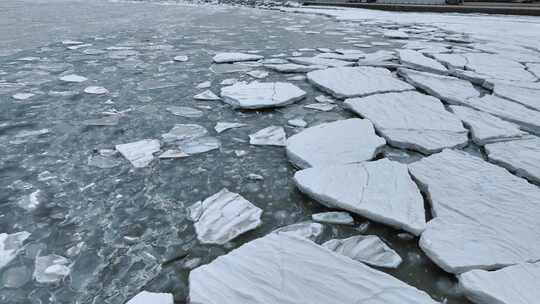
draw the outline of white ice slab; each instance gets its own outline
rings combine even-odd
[[[323,124],[308,128],[290,137],[287,141],[287,156],[292,163],[300,168],[338,164],[354,163],[372,159],[377,153],[380,148],[386,144],[385,140],[375,134],[374,128],[371,122],[367,120],[353,118],[353,119],[342,120]]]
[[[412,68],[417,69],[424,71],[445,74],[449,71],[444,67],[444,66],[435,60],[427,57],[418,51],[410,50],[404,49],[406,50],[398,50],[397,52],[401,63]]]
[[[198,239],[201,243],[210,244],[225,244],[243,233],[256,228],[262,223],[260,219],[262,213],[262,209],[258,208],[239,194],[231,192],[226,189],[222,189],[221,191],[209,197],[202,201],[197,202],[189,208],[191,220],[193,220]]]
[[[262,56],[253,54],[239,53],[232,52],[230,53],[220,53],[216,54],[213,58],[214,63],[230,63],[237,62],[250,61],[254,61],[259,60],[265,58]]]
[[[415,91],[408,92],[377,94],[366,97],[347,99],[344,105],[359,115],[368,119],[372,122],[377,130],[387,141],[391,145],[401,148],[415,150],[427,154],[438,152],[447,147],[465,146],[468,142],[467,131],[463,126],[459,118],[447,111],[438,99],[428,95],[421,94]]]
[[[160,151],[160,141],[153,139],[146,139],[130,143],[116,145],[116,150],[120,152],[134,167],[139,168],[146,167],[154,158],[153,153]]]
[[[537,303],[540,298],[540,290],[537,285],[540,281],[540,262],[535,263],[525,263],[507,267],[496,271],[474,270],[463,274],[459,276],[459,281],[466,297],[475,303],[480,304],[530,304]]]
[[[457,78],[449,76],[446,76],[400,68],[397,73],[406,79],[406,81],[418,88],[423,90],[429,94],[434,96],[450,104],[454,104],[463,105],[466,99],[480,96],[480,94],[473,86],[470,82]]]
[[[449,68],[455,69],[459,69],[463,70],[465,69],[467,64],[467,58],[459,54],[434,53],[436,54],[431,54],[429,55]]]
[[[60,77],[60,80],[66,82],[74,83],[78,83],[83,82],[89,80],[85,77],[73,74],[69,74],[71,75],[67,75]]]
[[[529,180],[540,183],[540,138],[535,136],[530,136],[522,139],[497,143],[489,144],[484,147],[490,161],[508,169],[510,171]]]
[[[317,57],[290,57],[289,60],[290,61],[297,64],[301,64],[309,66],[313,66],[313,65],[317,66],[334,67],[345,67],[354,65],[354,62],[341,60],[337,59]]]
[[[531,73],[527,72],[522,64],[507,57],[495,54],[479,53],[468,53],[462,54],[467,60],[467,69],[473,71],[486,80],[497,80],[518,81],[533,82],[537,80]]]
[[[316,70],[328,68],[326,66],[318,65],[305,65],[290,63],[286,63],[284,64],[266,64],[265,67],[272,70],[283,73],[304,73]]]
[[[299,171],[294,175],[294,180],[298,188],[304,193],[326,206],[332,208],[339,208],[356,213],[372,220],[419,235],[425,228],[424,202],[419,190],[408,174],[406,165],[383,159],[378,161],[357,163],[344,165],[326,166],[315,167]]]
[[[283,127],[277,126],[269,126],[254,133],[249,135],[250,140],[250,144],[255,145],[261,145],[282,146],[286,146],[286,134]]]
[[[257,79],[261,79],[266,78],[269,74],[268,72],[260,70],[254,70],[247,73],[247,74],[252,77]]]
[[[540,111],[540,83],[532,83],[528,84],[524,83],[514,83],[516,84],[498,82],[494,83],[493,94],[497,96],[505,98],[516,102],[533,109]]]
[[[22,248],[24,241],[30,236],[30,232],[25,231],[10,234],[4,233],[0,233],[0,270],[12,261],[17,255]]]
[[[505,169],[461,151],[445,150],[442,153],[435,154],[409,165],[409,171],[425,191],[430,201],[434,218],[428,224],[420,239],[420,247],[435,263],[448,272],[460,273],[473,269],[491,269],[527,261],[536,261],[540,259],[540,204],[537,203],[540,196],[540,188],[529,183],[524,179],[514,176]]]
[[[188,56],[182,55],[178,55],[174,57],[173,60],[179,62],[187,62],[189,60]]]
[[[225,131],[230,129],[244,127],[248,125],[242,123],[226,122],[217,122],[215,127],[214,128],[217,133],[221,133]]]
[[[371,303],[400,304],[406,303],[425,304],[436,304],[426,293],[404,283],[387,274],[329,250],[308,240],[284,234],[271,233],[265,237],[252,241],[204,266],[197,268],[191,272],[189,278],[191,304],[237,304],[241,303],[260,304],[278,303],[283,304]]]
[[[169,293],[156,293],[144,291],[142,291],[129,300],[126,304],[174,304],[174,302],[173,295]]]
[[[275,233],[292,235],[298,237],[304,238],[309,240],[314,241],[322,234],[324,230],[324,226],[322,224],[309,221],[305,221],[303,222],[297,223],[285,226],[277,229],[273,231]]]
[[[93,94],[97,95],[108,94],[109,92],[106,88],[99,86],[89,86],[84,89],[84,92],[88,94]]]
[[[337,98],[345,98],[363,96],[377,93],[390,92],[396,92],[410,90],[414,89],[410,85],[392,76],[389,70],[382,68],[363,66],[365,67],[354,67],[334,68],[309,72],[307,75],[308,80],[317,87],[330,93]]]
[[[177,143],[178,149],[190,155],[198,154],[203,153],[217,149],[221,148],[221,144],[220,140],[215,137],[207,136],[199,137],[191,139],[181,141]]]
[[[396,39],[408,39],[409,37],[410,36],[406,33],[402,31],[398,30],[388,30],[384,32],[383,31],[383,36],[387,38]]]
[[[466,105],[467,105],[481,111],[486,112],[507,121],[509,121],[519,125],[521,129],[537,134],[540,134],[540,111],[533,110],[515,102],[511,101],[492,95],[486,95],[480,98],[471,98],[466,101]]]
[[[220,98],[211,91],[209,90],[207,90],[203,92],[194,96],[193,98],[196,100],[213,101],[220,100]]]
[[[402,260],[398,253],[396,252],[381,240],[378,236],[372,235],[359,235],[344,239],[332,239],[322,244],[322,246],[352,259],[358,261],[375,266],[389,268],[396,268],[401,264]]]
[[[394,51],[380,50],[373,53],[366,54],[364,58],[358,61],[358,66],[397,66],[397,64],[393,61],[397,59],[397,57]]]
[[[354,224],[354,220],[352,216],[348,213],[346,212],[335,211],[333,212],[327,212],[312,214],[312,219],[317,222],[333,224],[337,224],[350,225]]]
[[[225,87],[221,89],[221,96],[224,102],[231,105],[235,108],[248,109],[256,109],[272,107],[278,107],[288,105],[302,99],[306,96],[306,92],[305,92],[293,84],[282,82],[254,82],[248,83],[240,82],[231,86]]]
[[[16,100],[26,100],[36,95],[32,93],[17,93],[13,95],[12,94],[12,98]]]
[[[503,120],[485,112],[478,111],[472,108],[463,106],[450,106],[451,111],[462,120],[465,125],[470,129],[473,141],[478,145],[482,146],[489,143],[517,139],[527,134],[526,132],[521,131],[517,125]]]

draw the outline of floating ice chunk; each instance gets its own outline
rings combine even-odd
[[[375,131],[371,122],[367,120],[355,119],[347,119],[323,124],[308,128],[299,133],[292,136],[287,140],[287,155],[290,161],[295,165],[301,168],[305,168],[315,166],[323,166],[335,164],[352,163],[373,159],[380,148],[385,145],[385,140],[375,134]]]
[[[394,51],[380,50],[373,53],[366,54],[364,58],[358,61],[358,66],[382,66],[382,67],[386,66],[391,67],[398,65],[393,61],[398,59]]]
[[[327,68],[326,66],[318,65],[305,65],[289,63],[284,63],[286,64],[266,64],[265,67],[272,70],[283,73],[303,73]]]
[[[317,222],[335,224],[339,224],[350,225],[354,224],[354,220],[350,214],[346,212],[341,212],[335,211],[337,212],[327,212],[312,214],[312,219]]]
[[[84,82],[88,80],[86,77],[81,76],[73,74],[69,74],[71,75],[67,75],[60,77],[60,80],[65,82],[76,83]]]
[[[336,59],[316,57],[292,57],[288,59],[290,61],[297,64],[301,64],[309,66],[316,66],[337,67],[346,67],[354,65],[354,62],[340,60]]]
[[[62,41],[62,44],[65,45],[79,45],[84,44],[84,42],[71,40],[66,40]]]
[[[195,87],[199,89],[204,89],[209,88],[211,87],[211,83],[210,81],[207,81],[200,83]]]
[[[527,304],[536,303],[540,297],[540,291],[538,288],[538,282],[540,282],[540,262],[535,263],[526,263],[514,265],[496,271],[474,270],[464,273],[459,276],[459,281],[466,297],[475,303],[480,304]]]
[[[497,96],[505,98],[516,102],[533,109],[540,111],[540,84],[536,83],[524,84],[515,83],[517,84],[505,83],[498,82],[494,83],[493,94]]]
[[[168,150],[167,150],[161,154],[159,156],[160,159],[169,159],[184,158],[190,156],[183,151],[174,149],[170,149]]]
[[[188,118],[196,118],[201,117],[205,114],[203,112],[197,109],[189,107],[181,106],[172,106],[165,108],[174,115],[180,116]]]
[[[370,120],[378,131],[387,141],[391,145],[399,148],[415,150],[427,154],[438,152],[447,147],[465,146],[468,142],[467,131],[463,126],[459,118],[446,110],[441,102],[432,96],[421,94],[415,91],[409,92],[377,94],[366,97],[347,99],[344,104],[354,112]]]
[[[324,226],[322,224],[316,223],[309,221],[305,221],[303,222],[297,223],[282,227],[275,230],[274,233],[282,234],[286,234],[307,239],[314,241],[322,234],[324,230]]]
[[[234,128],[238,128],[243,127],[248,125],[241,123],[222,122],[218,122],[214,128],[217,133],[221,133],[227,130]]]
[[[126,304],[174,304],[174,302],[173,295],[169,293],[156,293],[144,291],[142,291],[129,300]]]
[[[308,80],[317,87],[332,94],[335,98],[345,98],[370,95],[371,94],[387,92],[397,92],[415,89],[412,86],[392,76],[389,70],[383,68],[369,67],[344,67],[342,68],[333,68],[309,72],[307,75]]]
[[[402,282],[389,275],[346,257],[333,252],[308,240],[285,234],[272,233],[264,237],[254,240],[223,256],[219,257],[209,264],[196,268],[189,275],[190,299],[192,303],[218,304],[232,304],[245,303],[247,298],[252,303],[309,304],[350,303],[371,303],[400,304],[404,303],[427,304],[437,303],[424,292]]]
[[[153,159],[153,153],[160,151],[160,141],[153,139],[146,139],[130,143],[116,145],[116,150],[120,152],[134,167],[139,168],[146,167]]]
[[[467,60],[467,69],[475,72],[486,80],[499,80],[516,81],[533,82],[537,80],[532,74],[526,71],[524,66],[518,62],[501,55],[482,53],[468,53],[462,54]]]
[[[323,95],[319,95],[315,97],[315,100],[320,103],[335,103],[336,101],[336,100],[330,97]]]
[[[254,181],[259,181],[264,180],[264,177],[262,175],[258,174],[251,173],[247,175],[247,179]]]
[[[446,74],[448,71],[443,65],[433,59],[429,58],[425,56],[421,53],[413,50],[398,50],[399,59],[401,63],[415,69],[423,70],[425,71]]]
[[[108,94],[109,92],[106,88],[99,86],[89,86],[84,89],[84,92],[88,94],[94,94],[99,95],[104,94]]]
[[[190,214],[194,224],[197,237],[201,243],[209,243],[222,245],[230,241],[239,235],[248,231],[256,228],[262,223],[260,219],[262,210],[251,203],[239,194],[231,192],[226,189],[222,189],[221,191],[203,200],[196,203],[191,207]]]
[[[480,94],[473,86],[470,82],[449,76],[446,76],[400,68],[397,73],[404,77],[406,81],[418,88],[425,91],[429,94],[434,96],[450,104],[464,105],[466,99],[480,96]]]
[[[93,45],[91,44],[79,44],[81,45],[76,45],[68,46],[67,49],[72,50],[77,50],[83,48],[89,47]]]
[[[70,273],[70,266],[69,268],[70,261],[64,257],[54,254],[44,256],[39,256],[35,258],[35,266],[33,275],[36,281],[40,283],[55,283],[61,280]]]
[[[307,122],[303,119],[292,119],[287,121],[290,126],[299,127],[303,128],[307,126]]]
[[[187,62],[189,60],[188,56],[182,55],[178,55],[173,58],[174,61],[181,62]]]
[[[353,212],[375,221],[419,235],[425,227],[424,203],[419,190],[408,174],[406,165],[384,159],[378,161],[329,166],[321,166],[298,171],[294,177],[295,184],[301,191],[329,208],[338,208]]]
[[[520,126],[521,129],[537,134],[540,134],[540,112],[528,108],[518,103],[494,96],[495,95],[486,95],[480,98],[471,98],[466,101],[466,105],[498,117],[504,120],[512,122]]]
[[[22,248],[24,241],[30,236],[30,232],[25,231],[10,234],[4,233],[0,233],[0,270],[11,262],[17,255]]]
[[[383,35],[384,37],[394,39],[408,39],[409,37],[410,36],[406,33],[400,30],[388,30],[383,33]]]
[[[510,174],[507,170],[461,151],[445,150],[442,153],[435,154],[409,165],[409,171],[427,195],[430,201],[434,218],[428,224],[420,239],[420,246],[427,256],[447,272],[460,273],[473,269],[494,269],[517,263],[537,261],[540,259],[540,224],[540,205],[536,203],[540,193],[540,189],[523,179]]]
[[[379,237],[373,235],[361,236],[355,236],[345,239],[333,239],[322,244],[322,246],[327,248],[335,252],[351,258],[351,259],[366,263],[374,266],[390,268],[396,268],[401,264],[402,260],[398,253],[397,253],[382,241]]]
[[[490,143],[515,139],[522,137],[527,134],[519,129],[517,125],[503,120],[493,115],[463,106],[450,106],[450,108],[454,114],[460,118],[463,122],[471,131],[473,141],[480,146]]]
[[[240,82],[231,86],[225,87],[221,89],[221,96],[224,102],[231,105],[235,108],[248,109],[256,109],[272,107],[276,107],[288,105],[302,99],[306,96],[307,93],[292,84],[283,82],[270,82],[266,83],[262,82],[254,82],[248,83]]]
[[[161,135],[165,142],[170,142],[188,140],[197,138],[205,135],[209,132],[205,128],[199,125],[195,124],[176,124],[170,131]]]
[[[268,72],[260,70],[254,70],[247,73],[247,74],[252,77],[257,79],[261,79],[266,78],[269,74]]]
[[[525,177],[530,180],[540,184],[540,138],[535,136],[530,136],[522,139],[510,141],[488,144],[484,147],[489,160],[505,168],[519,176]]]
[[[40,200],[44,199],[44,195],[42,191],[38,189],[38,190],[35,191],[29,194],[22,197],[17,203],[18,206],[28,211],[32,211],[36,209],[40,204]]]
[[[219,100],[221,99],[211,91],[209,90],[207,90],[203,92],[194,96],[193,98],[196,100],[214,101]]]
[[[229,79],[225,79],[219,84],[226,86],[228,86],[236,84],[239,81],[235,78],[227,78]]]
[[[15,138],[22,138],[34,136],[38,136],[50,133],[50,130],[48,129],[41,129],[39,130],[30,130],[32,131],[23,130],[19,132],[15,135]]]
[[[12,98],[16,100],[26,100],[36,95],[32,93],[17,93],[13,95],[12,94]]]
[[[326,103],[312,103],[314,104],[309,104],[304,106],[304,108],[317,110],[320,111],[329,111],[333,110],[336,106],[337,105]]]
[[[275,58],[271,58],[273,59],[264,59],[260,61],[261,64],[266,65],[277,65],[289,63],[289,61],[285,59]]]
[[[203,153],[217,149],[220,149],[221,143],[218,138],[207,136],[205,137],[201,137],[185,140],[178,142],[178,148],[182,151],[190,155],[198,154]]]
[[[231,63],[235,62],[252,61],[263,59],[264,57],[259,55],[242,53],[219,53],[213,57],[213,61],[216,63]]]
[[[283,127],[277,126],[270,126],[260,130],[253,134],[249,135],[250,140],[250,144],[255,145],[266,145],[281,146],[285,146],[286,142],[286,135]]]

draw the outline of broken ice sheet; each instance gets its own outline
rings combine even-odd
[[[170,106],[165,109],[174,115],[180,116],[188,118],[196,118],[201,117],[205,114],[203,112],[197,109],[191,107],[179,106]]]
[[[161,136],[165,142],[170,142],[188,140],[197,138],[205,135],[209,132],[205,128],[199,125],[195,124],[175,124],[173,128],[168,132],[161,135]]]
[[[280,234],[280,233],[308,239],[314,241],[322,234],[324,230],[324,225],[310,221],[305,221],[303,222],[297,223],[282,227],[275,230],[272,232]]]
[[[37,282],[42,283],[55,283],[61,280],[70,273],[69,260],[59,255],[52,254],[45,256],[40,256],[36,257],[35,262],[34,275],[33,275]]]
[[[317,222],[327,223],[334,224],[339,224],[350,225],[354,224],[354,220],[350,214],[346,212],[335,211],[333,212],[327,212],[312,214],[312,219]]]
[[[129,160],[134,167],[139,168],[146,167],[154,158],[153,153],[160,151],[160,141],[153,139],[145,139],[139,141],[123,144],[116,145],[116,150],[120,152],[127,160]]]
[[[254,82],[248,83],[240,82],[231,86],[223,87],[221,90],[221,96],[224,102],[236,108],[245,109],[259,109],[263,108],[284,106],[295,102],[302,99],[306,96],[306,92],[292,84],[283,82]]]
[[[106,88],[99,86],[89,86],[84,89],[84,92],[88,94],[96,94],[94,95],[108,94],[109,92]]]
[[[242,123],[226,122],[218,122],[214,128],[217,133],[221,133],[225,131],[230,129],[243,127],[248,125]]]
[[[83,82],[88,80],[86,77],[74,74],[69,74],[71,75],[67,75],[60,77],[60,80],[65,82],[72,83],[78,83]]]
[[[212,150],[219,149],[222,143],[215,137],[206,136],[204,137],[199,137],[181,141],[177,142],[178,147],[181,151],[190,155],[198,154],[207,152]]]
[[[286,139],[286,135],[283,127],[277,126],[269,126],[254,133],[249,135],[250,140],[250,144],[255,145],[264,145],[281,146],[285,146]]]
[[[231,192],[226,189],[222,189],[221,191],[209,197],[202,201],[197,202],[189,207],[190,218],[195,222],[194,224],[197,237],[201,243],[205,243],[218,244],[222,245],[230,241],[239,235],[253,229],[257,228],[262,223],[260,219],[262,213],[262,209],[258,208],[239,194]]]
[[[349,257],[355,260],[369,264],[374,266],[390,268],[396,268],[401,264],[402,260],[398,253],[383,242],[378,236],[372,235],[365,236],[361,235],[359,236],[355,236],[345,239],[331,239],[321,245],[335,252]]]
[[[12,261],[17,255],[22,248],[24,241],[30,236],[30,232],[25,231],[10,234],[4,233],[0,233],[0,270]]]
[[[304,108],[309,109],[311,109],[325,112],[333,110],[336,106],[337,105],[326,103],[315,103],[313,104],[309,104],[304,106]]]
[[[136,295],[127,302],[126,304],[174,304],[174,302],[173,295],[169,293],[157,293],[145,291],[142,291]]]
[[[193,98],[196,100],[213,101],[220,100],[221,98],[219,97],[211,91],[209,90],[207,90],[203,92],[194,96]]]
[[[216,63],[230,63],[237,62],[250,61],[254,61],[259,60],[265,58],[262,56],[253,54],[239,53],[232,52],[228,53],[219,53],[213,57],[213,61]]]

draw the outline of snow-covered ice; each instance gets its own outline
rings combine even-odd
[[[222,245],[230,241],[239,235],[248,231],[256,228],[262,223],[260,219],[262,213],[262,209],[258,208],[239,194],[231,192],[227,189],[224,189],[202,201],[198,201],[189,207],[190,216],[193,221],[198,240],[202,243],[209,244],[218,244]]]
[[[339,208],[356,213],[372,220],[419,235],[425,228],[424,202],[419,190],[408,174],[406,165],[386,159],[376,161],[329,166],[319,166],[299,171],[294,176],[295,183],[301,191],[329,208]]]
[[[249,139],[250,144],[255,145],[261,145],[282,146],[286,146],[286,134],[282,126],[269,126],[254,133],[249,135]]]
[[[376,135],[372,123],[368,120],[354,118],[322,124],[308,128],[288,138],[286,148],[287,156],[292,163],[300,168],[304,168],[337,164],[354,163],[372,159],[377,153],[380,148],[386,144],[384,139]]]
[[[311,109],[325,112],[333,110],[336,106],[335,104],[323,103],[312,103],[314,104],[309,104],[304,106],[304,108],[309,109]]]
[[[250,303],[311,304],[344,303],[360,303],[364,302],[392,304],[404,303],[427,304],[437,303],[424,292],[402,282],[387,274],[369,267],[342,255],[333,252],[308,240],[284,234],[272,233],[264,237],[254,240],[207,264],[192,271],[189,277],[190,297],[191,303],[220,304],[233,304],[244,303],[248,298]]]
[[[346,98],[364,96],[377,93],[406,91],[414,89],[412,86],[392,76],[389,70],[382,68],[363,66],[365,67],[349,67],[333,68],[309,72],[307,75],[308,80],[317,87],[328,92],[337,98]]]
[[[448,150],[435,154],[409,165],[409,171],[425,192],[430,201],[434,218],[427,225],[420,239],[420,246],[427,256],[447,272],[460,273],[473,269],[493,269],[517,263],[536,261],[540,259],[540,221],[540,205],[536,202],[540,196],[540,189],[521,178],[514,176],[505,169],[464,152]]]
[[[272,70],[283,73],[304,73],[316,70],[325,69],[326,67],[327,66],[317,65],[305,65],[290,63],[287,63],[283,64],[265,64],[265,67],[271,70]]]
[[[425,56],[421,53],[417,51],[405,49],[403,50],[399,50],[397,51],[400,62],[405,65],[411,68],[429,72],[433,72],[437,73],[446,74],[448,71],[444,66],[435,60]]]
[[[317,57],[292,57],[288,60],[294,63],[309,66],[316,66],[337,67],[345,67],[354,65],[354,62],[341,60],[337,59]]]
[[[189,60],[188,56],[182,55],[178,55],[174,57],[173,60],[179,62],[185,62]]]
[[[99,86],[89,86],[84,89],[84,92],[88,94],[93,94],[97,95],[108,94],[109,92],[106,88]]]
[[[209,90],[207,90],[194,96],[193,98],[196,100],[213,101],[220,100],[220,97],[215,94],[211,91]]]
[[[72,83],[77,83],[84,82],[88,80],[86,77],[78,75],[72,74],[68,75],[67,75],[60,77],[60,80],[65,82]]]
[[[160,151],[160,141],[153,139],[144,139],[139,141],[123,144],[116,145],[116,150],[120,152],[134,167],[139,168],[146,167],[154,158],[153,153]]]
[[[26,100],[36,95],[32,93],[17,93],[13,95],[12,94],[12,98],[16,100]]]
[[[449,107],[453,113],[462,120],[465,125],[470,129],[473,141],[478,145],[482,146],[486,144],[500,141],[504,141],[513,139],[517,139],[527,134],[521,130],[516,124],[503,120],[493,115],[464,106],[456,106],[454,105]]]
[[[492,162],[506,168],[517,175],[540,184],[540,138],[535,136],[529,136],[522,139],[489,144],[484,147],[488,158]]]
[[[390,268],[396,268],[401,264],[402,260],[398,253],[396,252],[386,244],[378,237],[374,235],[359,235],[344,239],[331,239],[321,245],[335,252],[351,258],[351,259],[366,263],[374,266]]]
[[[126,304],[174,304],[174,302],[173,295],[169,293],[156,293],[145,291],[141,291],[127,302]]]
[[[463,126],[459,118],[446,110],[443,105],[437,98],[412,91],[411,92],[376,94],[361,98],[347,99],[344,104],[355,113],[370,120],[381,135],[386,139],[389,144],[399,148],[416,150],[426,154],[438,152],[447,147],[465,146],[468,142],[467,131]]]
[[[310,221],[301,222],[285,226],[277,229],[273,231],[275,233],[286,234],[308,239],[314,241],[322,234],[324,230],[324,225]]]
[[[408,39],[409,37],[409,35],[403,31],[399,30],[388,30],[383,33],[383,35],[384,37],[394,39]]]
[[[231,86],[223,87],[221,90],[221,96],[224,102],[236,108],[247,109],[256,109],[272,107],[278,107],[288,105],[302,99],[306,96],[306,92],[292,84],[284,82],[254,82],[248,83],[240,82]]]
[[[540,111],[540,83],[508,83],[498,82],[494,83],[493,92],[494,95],[508,99],[516,102],[533,109]]]
[[[238,53],[230,52],[232,53],[220,53],[216,54],[213,58],[214,63],[231,63],[235,62],[252,61],[263,59],[265,57],[258,55],[254,54]]]
[[[350,225],[354,224],[354,220],[353,218],[349,213],[345,212],[338,211],[335,211],[331,212],[324,212],[320,213],[312,214],[312,220],[316,221],[317,222],[333,224],[339,224]]]

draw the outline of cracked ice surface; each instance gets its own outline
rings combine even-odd
[[[394,304],[406,302],[421,304],[432,304],[437,303],[425,293],[386,274],[315,244],[308,240],[282,234],[271,234],[262,238],[252,241],[204,266],[199,267],[190,273],[190,298],[192,303],[218,304],[241,303],[248,297],[251,303],[315,304],[332,303],[353,303],[366,302]],[[264,276],[257,275],[264,272]]]
[[[419,183],[428,196],[431,204],[434,219],[429,222],[420,239],[420,246],[433,261],[445,270],[452,273],[460,273],[475,269],[493,269],[518,263],[536,261],[540,259],[540,224],[538,220],[540,213],[540,206],[536,202],[540,194],[540,189],[521,178],[514,176],[504,169],[478,158],[459,151],[445,150],[442,153],[435,154],[409,165],[409,171]]]
[[[510,141],[489,144],[485,146],[486,153],[489,160],[506,168],[517,175],[528,179],[537,183],[540,183],[540,138],[533,136],[532,136]]]
[[[416,150],[426,154],[438,152],[447,147],[463,146],[468,142],[467,130],[463,128],[460,120],[454,115],[446,110],[441,102],[436,98],[416,92],[402,92],[371,95],[367,97],[347,99],[345,105],[356,113],[372,122],[379,133],[386,139],[389,144],[400,148]]]
[[[370,219],[419,235],[425,229],[425,218],[423,200],[419,190],[409,176],[405,165],[385,159],[377,161],[343,165],[327,166],[319,166],[299,171],[294,175],[294,181],[301,191],[327,207],[344,209],[358,214]]]
[[[333,68],[309,72],[307,75],[308,80],[316,86],[321,89],[328,92],[337,98],[346,98],[364,96],[377,93],[406,91],[414,89],[410,85],[392,76],[389,70],[383,68],[371,67],[341,67],[339,68]]]
[[[386,144],[384,139],[376,135],[372,123],[367,120],[353,118],[353,119],[342,120],[323,124],[305,129],[301,132],[288,138],[286,144],[286,150],[288,158],[292,163],[300,168],[304,168],[337,164],[353,163],[372,159],[377,153],[379,149]]]

